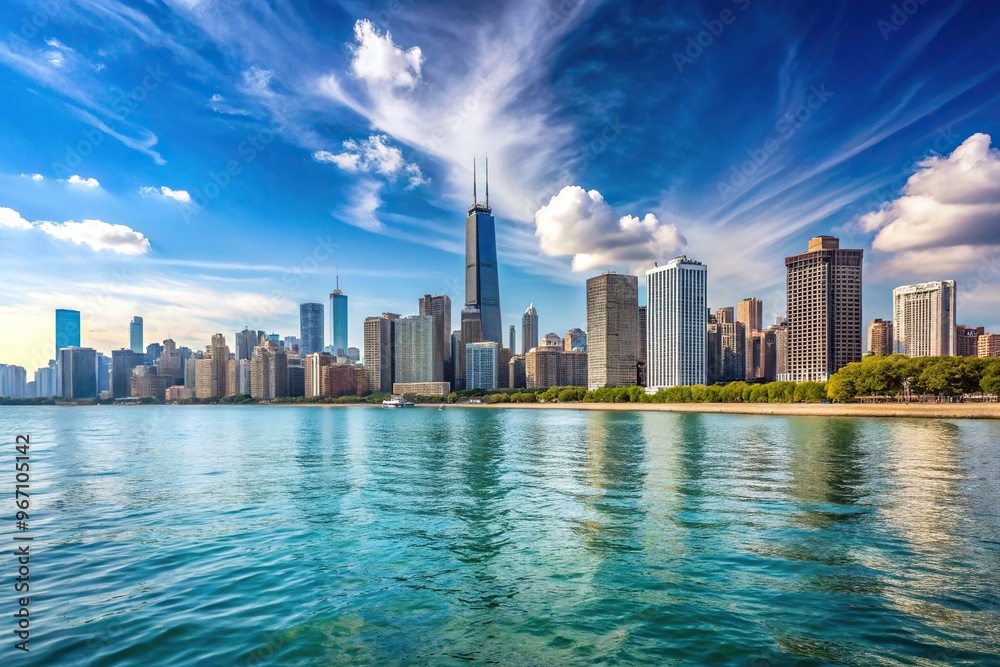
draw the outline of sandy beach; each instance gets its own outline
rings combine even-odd
[[[906,417],[952,419],[1000,419],[1000,403],[956,403],[866,404],[814,404],[798,403],[786,404],[754,403],[707,403],[685,404],[623,403],[518,403],[476,404],[446,404],[446,409],[537,409],[655,411],[744,414],[751,415],[876,417]],[[439,404],[422,404],[417,407],[437,408]]]

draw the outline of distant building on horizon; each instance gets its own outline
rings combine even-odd
[[[253,350],[259,343],[261,337],[265,336],[265,332],[260,330],[252,330],[247,327],[244,330],[237,332],[235,336],[236,344],[236,356],[238,360],[249,360],[252,356]]]
[[[55,309],[55,349],[57,353],[59,349],[70,347],[81,347],[81,320],[80,311],[65,309]]]
[[[954,356],[956,352],[955,339],[957,329],[956,320],[956,285],[954,280],[945,280],[902,286],[893,290],[894,330],[894,352],[912,357],[941,356]]]
[[[488,178],[488,160],[487,163],[485,205],[477,200],[475,168],[474,173],[473,202],[468,209],[466,221],[466,247],[465,304],[466,308],[463,312],[463,340],[466,344],[470,342],[489,341],[502,345],[502,326],[497,261],[495,222],[489,203]],[[466,327],[464,322],[467,317],[479,317],[480,339],[473,340],[465,336]]]
[[[537,312],[532,302],[522,316],[522,346],[523,354],[538,346],[539,342],[539,325]]]
[[[134,316],[129,325],[129,348],[136,353],[145,354],[143,324],[143,318],[139,316]]]
[[[303,357],[313,353],[324,351],[325,330],[324,321],[324,306],[320,303],[311,302],[300,304],[300,322],[299,355]]]
[[[868,353],[887,356],[893,354],[894,348],[893,322],[884,320],[880,318],[876,318],[869,323],[868,330]]]
[[[199,399],[217,399],[236,394],[237,386],[236,368],[234,364],[232,377],[229,377],[230,365],[229,366],[230,352],[223,334],[217,333],[212,336],[211,343],[206,348],[202,356],[195,361],[195,397]]]
[[[647,392],[653,393],[662,388],[703,384],[707,382],[706,372],[707,354],[706,346],[707,304],[707,267],[698,261],[681,256],[645,272],[647,300]]]
[[[113,398],[123,398],[132,396],[131,386],[134,368],[144,363],[146,355],[136,353],[127,347],[112,351],[111,360],[111,394]]]
[[[524,386],[529,389],[545,389],[557,386],[575,386],[586,387],[588,383],[588,366],[587,353],[580,350],[567,352],[560,346],[549,346],[541,345],[524,354]]]
[[[789,338],[788,376],[778,379],[798,382],[811,381],[824,382],[846,364],[860,360],[862,356],[862,273],[863,251],[859,249],[841,249],[837,238],[830,236],[818,236],[809,241],[807,252],[785,258]]]
[[[586,351],[587,345],[587,337],[585,332],[577,326],[569,330],[563,338],[563,347],[564,351],[568,351],[577,350]]]
[[[348,297],[339,289],[339,273],[337,274],[335,290],[329,295],[331,326],[331,353],[335,355],[345,355],[348,347]]]
[[[587,332],[588,388],[594,389],[606,386],[635,386],[638,347],[639,343],[638,326],[638,277],[633,275],[607,272],[587,280]]]
[[[509,340],[508,342],[509,348],[512,354],[516,354],[516,336],[515,325],[511,324],[509,327]]]

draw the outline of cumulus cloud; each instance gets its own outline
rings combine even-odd
[[[343,142],[344,151],[336,154],[329,151],[321,150],[313,153],[313,158],[319,162],[334,164],[344,171],[352,172],[377,173],[392,179],[403,177],[407,182],[407,187],[415,187],[427,182],[418,165],[406,162],[399,148],[391,145],[386,135],[372,135],[367,139],[359,141],[351,139]]]
[[[37,173],[33,174],[27,174],[23,173],[19,175],[23,178],[29,178],[34,181],[38,182],[44,180],[44,177],[40,174]]]
[[[139,193],[144,196],[157,196],[171,199],[178,202],[187,204],[192,202],[189,192],[182,190],[174,190],[166,186],[144,186],[139,189]]]
[[[99,182],[93,178],[85,178],[74,174],[69,177],[66,181],[68,184],[90,189],[95,189],[99,187]]]
[[[27,229],[31,229],[31,223],[26,220],[16,211],[10,208],[4,207],[0,207],[0,228]]]
[[[572,256],[572,271],[585,271],[603,267],[626,265],[630,268],[637,268],[653,261],[667,258],[685,245],[686,241],[674,225],[660,222],[655,215],[648,213],[641,219],[632,215],[618,216],[597,190],[586,191],[578,186],[566,186],[535,214],[535,234],[540,240],[540,247],[545,254],[552,256]]]
[[[99,220],[86,219],[81,222],[71,221],[64,222],[38,221],[32,223],[26,220],[16,211],[10,208],[0,207],[0,227],[39,231],[55,238],[91,248],[96,251],[106,250],[125,255],[138,255],[146,253],[150,247],[148,239],[142,234],[125,225],[107,223]]]
[[[876,232],[872,245],[874,250],[888,252],[903,252],[968,245],[1000,245],[1000,151],[991,147],[991,136],[979,133],[971,136],[948,156],[933,156],[919,163],[917,172],[908,179],[901,197],[862,217],[858,223],[864,232]]]
[[[378,84],[386,83],[394,87],[413,88],[420,79],[423,56],[420,48],[415,46],[405,51],[394,43],[389,32],[381,36],[368,19],[362,19],[355,23],[355,44],[349,46],[352,53],[351,71],[356,77],[369,83]]]

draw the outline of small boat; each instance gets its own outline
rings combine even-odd
[[[406,401],[403,395],[392,395],[390,399],[383,400],[382,405],[383,408],[389,408],[412,407],[416,404],[412,403],[414,402]]]

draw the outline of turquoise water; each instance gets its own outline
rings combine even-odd
[[[529,410],[219,407],[0,408],[5,447],[0,469],[13,470],[13,434],[32,434],[32,652],[26,657],[13,652],[13,588],[3,583],[0,663],[52,665],[387,665],[814,664],[887,665],[1000,664],[1000,422],[758,417],[729,415]],[[15,481],[11,471],[0,476],[0,494],[7,499]],[[10,544],[13,512],[5,509],[2,538]],[[0,576],[10,582],[12,558],[2,558]]]

